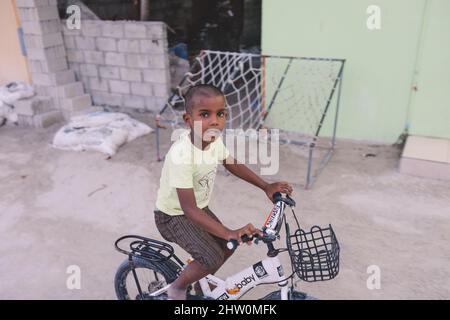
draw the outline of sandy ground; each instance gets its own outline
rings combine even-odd
[[[34,130],[10,127],[0,127],[0,299],[115,299],[113,280],[117,266],[125,257],[114,250],[113,243],[121,235],[132,233],[160,239],[152,214],[162,163],[155,161],[154,134],[142,137],[122,147],[116,156],[107,161],[101,153],[60,151],[52,148],[48,145],[59,126],[53,126],[46,129]],[[280,172],[269,180],[286,179],[294,184],[297,212],[304,226],[332,224],[341,243],[341,270],[339,276],[331,281],[316,283],[298,283],[298,288],[322,299],[450,299],[450,182],[418,178],[400,174],[397,170],[399,152],[394,146],[372,145],[347,141],[338,141],[336,152],[312,190],[304,190],[300,183],[305,162],[303,154],[296,146],[282,146]],[[236,228],[248,221],[261,226],[271,205],[262,192],[232,176],[221,173],[217,177],[211,207],[227,226]],[[265,248],[261,246],[243,246],[217,274],[224,277],[264,258]],[[69,290],[66,285],[69,265],[78,265],[81,271],[81,289]],[[366,268],[376,264],[381,270],[381,289],[369,290],[366,284],[369,275]],[[271,287],[257,287],[244,298],[253,299],[270,292]],[[165,147],[168,147],[168,135],[164,133]],[[374,153],[377,157],[363,157],[367,153]],[[288,268],[286,253],[282,258]],[[188,257],[177,248],[182,258]]]

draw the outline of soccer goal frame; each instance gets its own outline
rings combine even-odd
[[[184,100],[183,95],[189,87],[198,84],[212,84],[218,87],[225,93],[231,116],[227,124],[227,129],[258,129],[268,127],[280,130],[280,143],[307,147],[307,164],[304,185],[306,189],[311,188],[319,175],[330,160],[335,149],[345,59],[281,56],[204,50],[195,59],[188,73],[186,73],[156,116],[155,129],[157,160],[162,161],[160,129],[167,128],[166,123],[174,129],[183,126]],[[335,105],[334,117],[329,119],[327,140],[324,146],[320,145],[320,149],[325,149],[325,154],[314,161],[315,153],[322,131],[333,101]],[[277,113],[287,114],[286,119],[279,119],[277,128]],[[288,128],[284,128],[284,123],[294,123]],[[291,120],[296,115],[300,118]]]

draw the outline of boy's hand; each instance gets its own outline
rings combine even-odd
[[[231,230],[228,236],[228,240],[232,239],[237,240],[240,245],[242,242],[241,236],[246,235],[249,237],[253,237],[256,234],[262,236],[262,232],[258,229],[254,227],[251,223],[248,223],[248,224],[241,228],[236,230]],[[252,242],[248,242],[249,245]]]
[[[273,197],[272,197],[274,193],[279,192],[287,194],[291,196],[293,189],[291,185],[287,182],[283,181],[281,182],[277,182],[269,184],[268,183],[264,189],[264,190],[269,199],[273,202]]]

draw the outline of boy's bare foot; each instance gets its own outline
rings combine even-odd
[[[172,300],[186,300],[186,290],[184,289],[179,289],[173,286],[170,286],[167,291],[168,298]]]
[[[197,281],[196,283],[195,281],[194,288],[195,295],[200,296],[204,295],[203,294],[203,291],[202,290],[199,282]]]

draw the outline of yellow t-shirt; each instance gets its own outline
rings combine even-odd
[[[176,188],[193,188],[197,205],[200,208],[205,208],[208,204],[213,187],[217,169],[217,165],[229,156],[229,152],[220,137],[210,144],[206,150],[201,150],[193,145],[190,139],[190,131],[185,131],[172,145],[165,158],[160,180],[160,187],[157,194],[156,207],[159,210],[170,215],[180,215],[184,214],[182,210],[176,190]]]

